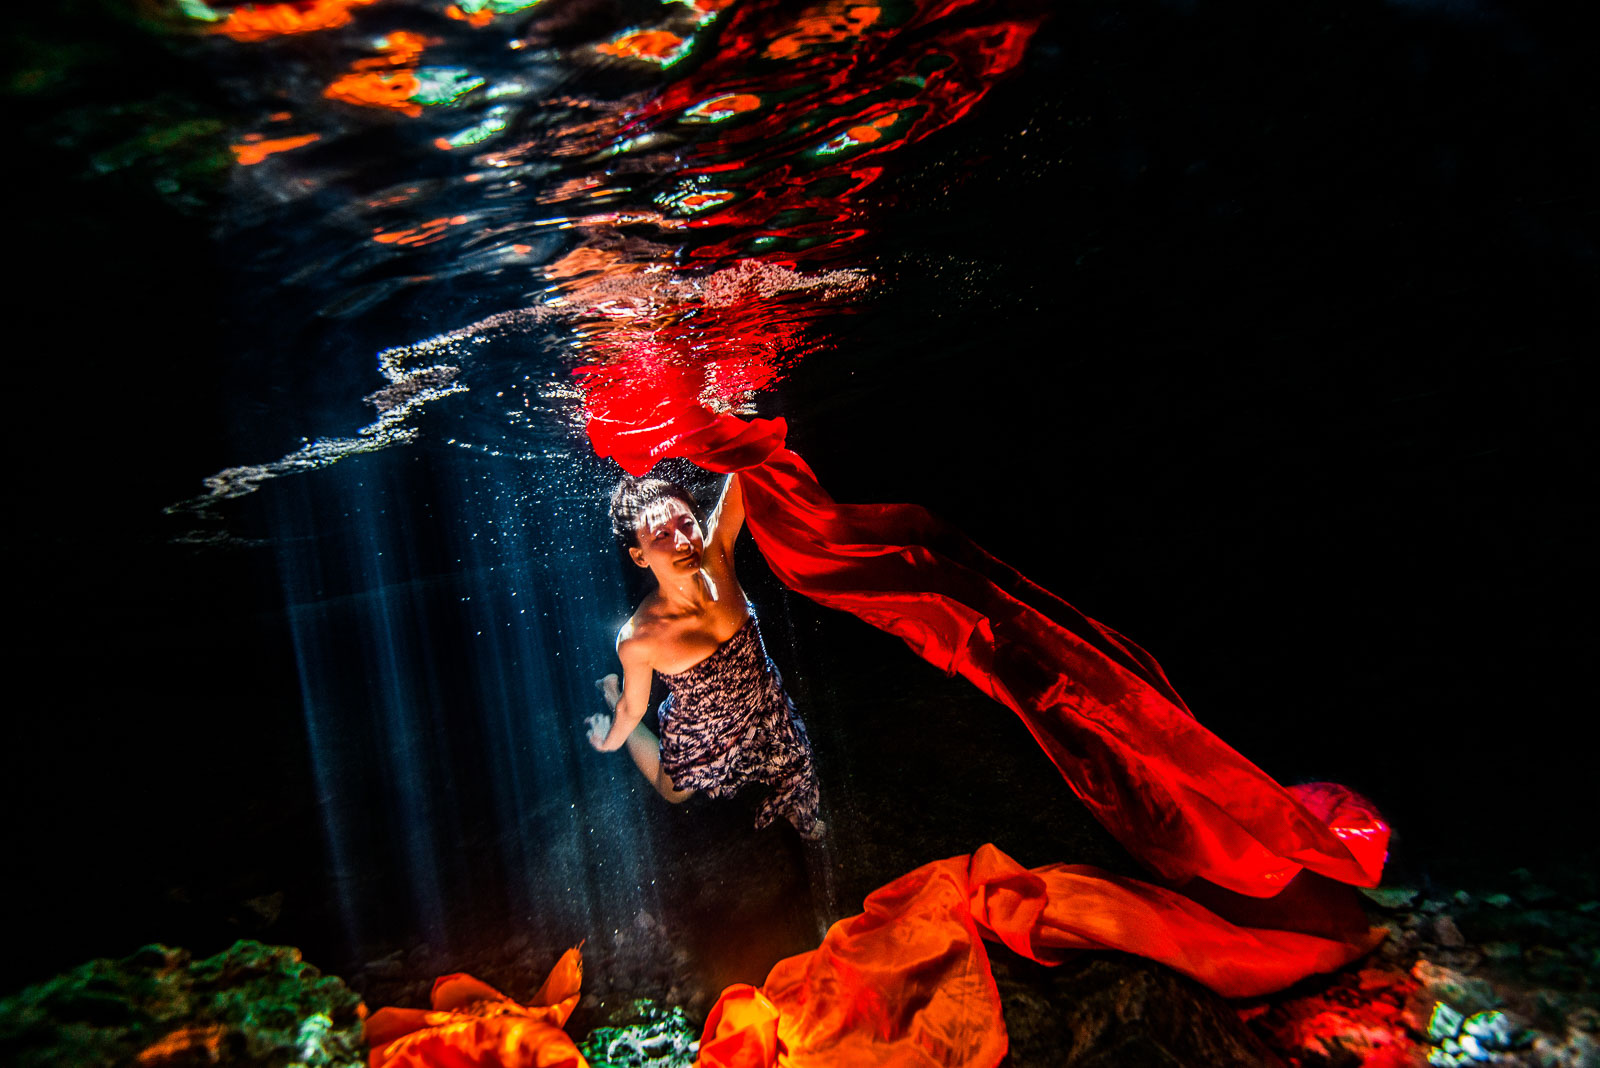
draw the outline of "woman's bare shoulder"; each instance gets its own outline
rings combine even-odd
[[[630,618],[619,630],[616,641],[616,651],[625,664],[630,660],[645,665],[650,664],[659,645],[663,631],[662,621],[651,597],[645,600]]]

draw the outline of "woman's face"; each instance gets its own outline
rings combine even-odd
[[[700,569],[703,546],[703,534],[694,514],[683,502],[673,498],[666,498],[641,512],[635,531],[638,546],[630,550],[630,556],[641,566],[648,567],[659,574],[693,573]]]

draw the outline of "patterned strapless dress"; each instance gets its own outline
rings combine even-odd
[[[805,839],[820,837],[819,792],[809,739],[775,664],[768,656],[753,612],[734,634],[701,662],[678,674],[659,672],[670,693],[659,707],[661,765],[679,789],[695,789],[715,798],[730,795],[746,785],[760,783],[772,789],[761,805],[755,826],[762,827],[786,817]]]

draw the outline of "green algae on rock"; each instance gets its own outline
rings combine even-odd
[[[613,1026],[596,1027],[579,1046],[592,1068],[690,1068],[698,1050],[699,1030],[688,1019],[682,1008],[662,1006],[649,999],[640,998],[613,1019]]]
[[[361,1023],[366,1011],[359,998],[339,977],[327,976],[303,961],[297,948],[240,941],[222,953],[196,962],[182,949],[151,944],[120,960],[98,959],[0,1001],[0,1061],[21,1068],[205,1063],[260,1066],[264,1068],[356,1068],[365,1062]]]

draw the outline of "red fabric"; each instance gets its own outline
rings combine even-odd
[[[836,924],[818,950],[778,963],[762,988],[730,987],[708,1020],[699,1062],[709,1068],[996,1065],[1007,1048],[1003,1021],[982,938],[994,939],[1035,960],[1052,964],[1072,949],[1119,949],[1162,962],[1228,996],[1256,995],[1341,966],[1368,951],[1382,932],[1368,931],[1344,884],[1377,885],[1386,855],[1388,827],[1369,802],[1332,783],[1285,789],[1198,723],[1151,656],[1125,637],[1078,612],[915,505],[838,505],[799,456],[785,448],[783,420],[740,420],[685,401],[695,368],[678,364],[637,376],[626,362],[587,379],[588,430],[596,449],[639,475],[665,457],[682,457],[712,471],[739,473],[751,534],[776,575],[790,588],[897,635],[933,665],[963,676],[1017,713],[1091,812],[1136,856],[1184,893],[1070,864],[1026,870],[992,847],[913,871],[870,896],[863,915]]]
[[[701,208],[682,221],[700,237],[683,251],[702,263],[718,264],[747,254],[751,236],[778,237],[791,248],[812,241],[836,248],[868,232],[871,209],[858,194],[881,176],[883,157],[959,121],[996,83],[1019,64],[1041,19],[974,0],[936,0],[887,8],[878,4],[822,5],[735,4],[720,24],[715,48],[693,72],[663,88],[631,120],[625,132],[635,138],[675,124],[700,103],[734,94],[746,95],[751,108],[709,140],[684,145],[673,163],[680,188],[692,188],[697,181],[738,194]]]
[[[932,863],[895,880],[866,898],[863,914],[836,923],[817,950],[779,962],[760,990],[741,985],[725,991],[707,1021],[698,1064],[708,1068],[907,1066],[982,1068],[998,1064],[1008,1048],[999,998],[981,939],[996,940],[1041,963],[1056,963],[1073,950],[1125,950],[1161,962],[1228,996],[1252,996],[1281,988],[1306,975],[1339,967],[1373,947],[1381,930],[1348,941],[1233,925],[1173,891],[1081,866],[1056,864],[1028,870],[990,844],[972,854]]]
[[[843,609],[901,638],[931,664],[965,677],[1019,715],[1079,797],[1129,851],[1174,885],[1197,876],[1248,897],[1276,895],[1304,868],[1351,885],[1377,885],[1386,853],[1388,828],[1368,804],[1336,787],[1325,788],[1314,811],[1196,721],[1152,657],[1125,637],[1081,614],[915,505],[841,505],[832,500],[800,457],[784,447],[784,420],[743,420],[682,402],[656,380],[589,393],[589,433],[597,451],[639,475],[666,456],[682,457],[712,471],[739,471],[751,533],[774,572],[787,586],[827,606]]]
[[[382,1007],[365,1022],[364,1037],[370,1049],[368,1068],[587,1068],[587,1062],[562,1028],[577,1004],[582,974],[580,948],[567,950],[534,997],[526,1004],[518,1003],[474,977],[457,973],[437,978],[431,995],[433,1010]]]

